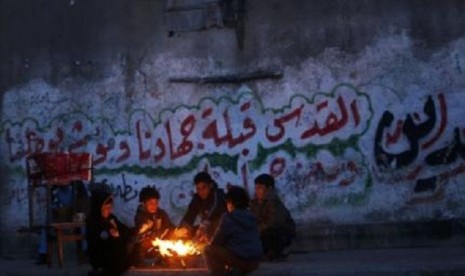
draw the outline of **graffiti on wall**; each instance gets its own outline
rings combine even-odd
[[[296,216],[313,207],[359,206],[367,203],[371,190],[381,184],[396,185],[410,185],[411,196],[405,200],[408,205],[443,200],[446,184],[465,172],[464,126],[457,117],[460,99],[450,98],[441,93],[414,100],[405,99],[402,103],[377,103],[375,111],[368,94],[350,85],[342,84],[327,92],[308,95],[294,95],[285,101],[264,104],[263,100],[245,87],[232,96],[199,99],[197,103],[160,110],[136,109],[130,111],[124,124],[114,125],[110,120],[80,111],[56,115],[46,120],[40,117],[4,118],[0,126],[1,147],[6,156],[1,162],[24,184],[24,159],[29,154],[37,152],[92,152],[96,181],[107,179],[123,214],[130,221],[138,201],[138,192],[146,185],[156,185],[163,196],[162,205],[177,217],[183,213],[193,194],[192,176],[200,170],[208,170],[221,187],[240,185],[252,192],[254,177],[261,173],[270,173],[277,179],[277,187],[285,202]],[[25,185],[14,185],[7,205],[22,204],[27,200]],[[370,152],[362,142],[369,141]],[[368,132],[374,137],[365,137]]]
[[[2,206],[7,206],[10,208],[5,208],[1,211],[5,212],[2,215],[4,219],[9,219],[10,223],[14,225],[26,225],[28,221],[29,201],[29,197],[28,190],[25,179],[17,177],[11,178],[3,177],[3,190],[0,196]],[[44,206],[46,201],[45,189],[37,189],[32,195],[32,199],[35,206]],[[35,208],[34,212],[34,216],[37,221],[43,221],[44,217],[43,208]]]
[[[8,187],[10,188],[9,191],[5,197],[5,202],[7,205],[11,205],[15,204],[20,206],[25,204],[28,200],[28,194],[27,187],[21,183],[17,183],[17,181],[10,179],[11,180],[7,182]]]
[[[374,146],[374,154],[377,168],[373,170],[376,180],[380,182],[398,183],[403,182],[415,182],[413,189],[413,196],[408,203],[422,203],[444,199],[444,185],[451,179],[465,172],[465,165],[464,161],[465,155],[464,147],[461,136],[465,133],[465,129],[457,122],[451,122],[448,114],[455,113],[449,109],[444,93],[439,93],[436,97],[430,96],[424,101],[421,109],[412,111],[404,116],[396,116],[389,110],[384,111],[377,125]]]
[[[200,99],[197,104],[190,106],[184,105],[159,111],[155,110],[136,109],[130,112],[126,125],[113,125],[105,118],[95,118],[81,111],[61,114],[48,121],[44,121],[40,118],[5,118],[1,125],[1,145],[8,158],[3,160],[11,168],[23,167],[24,159],[28,154],[39,152],[92,152],[96,176],[119,178],[123,174],[150,177],[165,186],[171,186],[170,201],[173,208],[182,208],[190,197],[191,184],[186,188],[178,183],[190,182],[192,175],[203,168],[214,174],[220,185],[233,184],[248,187],[257,173],[269,172],[277,178],[278,186],[291,187],[295,195],[301,195],[303,199],[307,192],[315,194],[315,190],[305,190],[303,183],[310,178],[315,183],[325,183],[345,189],[347,193],[355,193],[347,188],[355,184],[365,187],[367,176],[363,157],[358,148],[358,140],[368,128],[373,113],[368,96],[351,85],[340,84],[330,92],[307,95],[295,95],[275,108],[266,107],[258,97],[248,89],[242,88],[236,96]],[[137,199],[137,190],[131,182],[115,187],[115,191],[125,202]],[[318,160],[322,151],[328,156],[343,158],[336,164],[326,164],[327,160]],[[301,175],[300,179],[289,180],[288,175]],[[330,166],[333,171],[325,172]],[[116,183],[123,183],[120,178]],[[299,203],[296,208],[304,206]],[[289,195],[289,203],[293,200]]]
[[[334,139],[348,139],[352,135],[361,134],[367,127],[367,117],[371,118],[368,97],[349,86],[339,86],[329,94],[319,94],[310,99],[300,95],[294,95],[288,104],[279,109],[265,109],[260,102],[251,92],[241,93],[236,99],[225,97],[216,100],[212,98],[201,99],[197,106],[182,106],[171,109],[162,110],[155,116],[151,111],[138,109],[132,112],[127,126],[121,129],[111,126],[105,118],[93,119],[82,112],[60,115],[48,122],[41,122],[39,118],[25,118],[20,121],[5,120],[2,124],[3,143],[6,147],[10,163],[22,162],[29,153],[46,151],[50,152],[63,151],[73,152],[86,151],[93,153],[95,167],[116,167],[129,164],[152,164],[159,165],[186,164],[195,157],[208,153],[226,152],[230,155],[239,154],[243,156],[255,155],[254,149],[260,143],[267,147],[279,145],[289,140],[296,146],[311,144],[328,144]]]

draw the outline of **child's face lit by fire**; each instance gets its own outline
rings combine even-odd
[[[262,201],[265,197],[268,191],[268,190],[267,186],[260,183],[256,183],[255,186],[255,196],[258,201]]]
[[[104,218],[108,218],[112,212],[113,208],[113,206],[111,202],[110,203],[106,203],[102,205],[101,210],[101,216]]]
[[[147,199],[143,204],[145,211],[149,213],[156,213],[158,209],[159,205],[159,199],[153,198],[149,198],[151,199]]]
[[[210,193],[211,188],[210,184],[209,184],[205,182],[199,182],[195,184],[197,194],[198,194],[201,199],[207,199]]]
[[[235,208],[233,203],[230,201],[226,201],[226,205],[228,212],[232,212]]]

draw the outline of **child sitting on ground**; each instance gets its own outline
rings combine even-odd
[[[130,267],[130,260],[127,248],[130,236],[130,232],[128,228],[118,220],[116,216],[112,213],[113,207],[113,200],[110,193],[104,190],[95,190],[91,196],[91,211],[87,223],[87,236],[89,261],[94,270],[88,275],[104,275],[113,276],[120,275]]]
[[[135,261],[136,266],[145,266],[147,260],[153,259],[156,257],[155,252],[151,249],[153,249],[152,241],[157,238],[163,239],[163,238],[167,239],[171,237],[177,237],[178,232],[175,228],[167,213],[161,208],[159,206],[160,195],[157,189],[149,186],[147,186],[140,191],[139,197],[140,205],[137,210],[135,217],[135,256],[136,260]]]
[[[225,197],[228,212],[224,214],[220,221],[218,228],[209,245],[206,247],[204,252],[208,268],[211,275],[224,275],[230,273],[242,274],[250,272],[258,268],[260,260],[262,256],[262,249],[259,235],[257,218],[248,210],[249,200],[247,192],[242,188],[233,185],[229,190]]]

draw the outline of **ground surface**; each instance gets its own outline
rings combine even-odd
[[[257,271],[250,276],[263,275],[349,275],[353,276],[376,275],[465,275],[465,247],[441,247],[439,248],[416,248],[394,249],[362,250],[335,251],[321,252],[312,252],[305,254],[293,254],[286,262],[272,263],[263,263]],[[0,259],[0,275],[83,275],[87,275],[89,264],[78,265],[75,256],[69,255],[65,257],[65,264],[63,268],[58,268],[55,261],[51,270],[44,266],[36,266],[33,259]],[[205,275],[207,270],[189,269],[172,271],[143,269],[132,269],[125,274],[129,276],[150,275]]]

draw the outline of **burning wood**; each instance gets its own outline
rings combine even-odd
[[[157,238],[152,242],[153,247],[157,248],[161,256],[166,257],[184,257],[192,255],[200,255],[201,253],[194,243],[191,241],[185,241],[179,240],[175,241],[169,240],[164,240]]]

